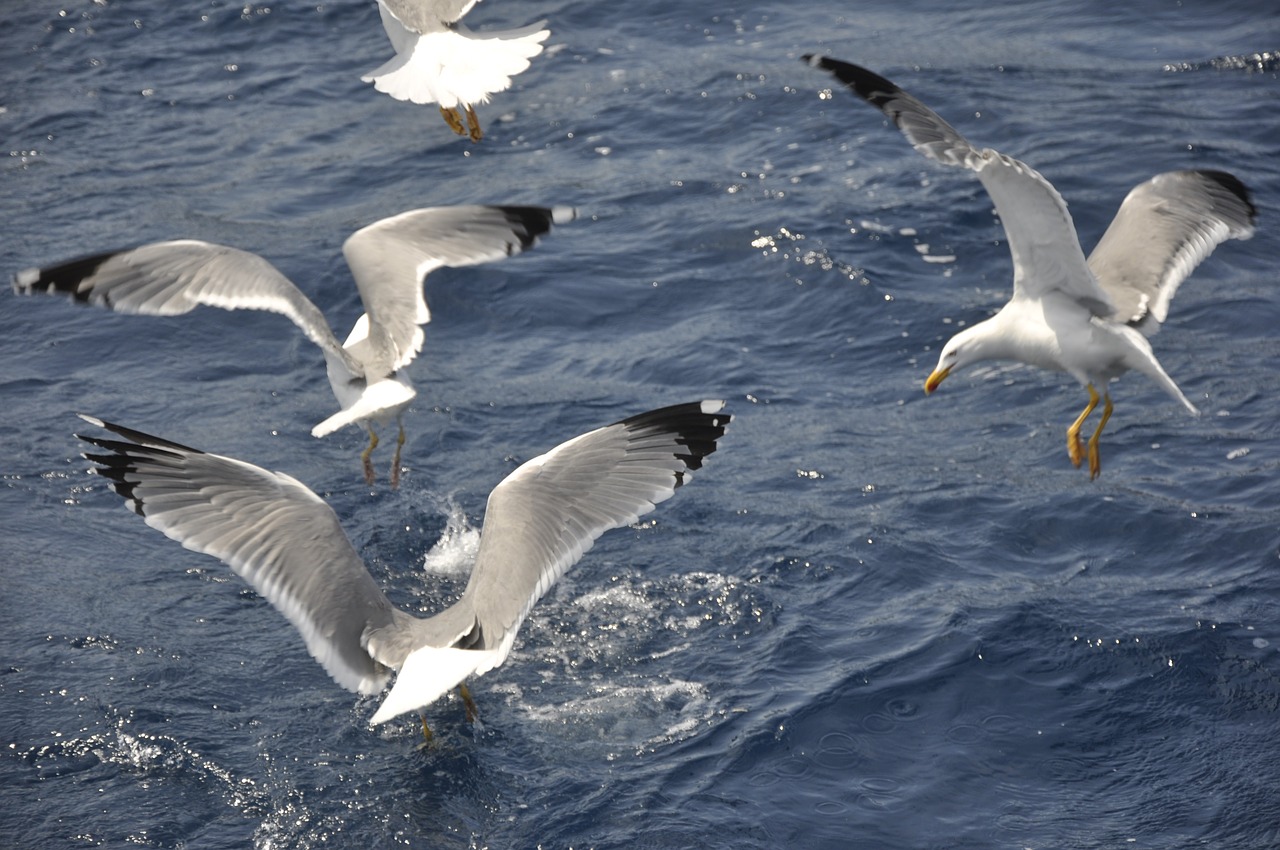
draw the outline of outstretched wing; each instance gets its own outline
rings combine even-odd
[[[571,220],[577,214],[569,207],[548,208],[525,206],[455,206],[418,209],[380,220],[352,234],[342,248],[358,287],[369,320],[368,337],[360,357],[368,363],[368,372],[387,374],[411,362],[420,350],[424,339],[421,326],[431,319],[423,293],[423,278],[436,268],[474,265],[515,255],[533,246],[555,224]]]
[[[387,626],[397,614],[345,536],[332,509],[307,487],[289,476],[226,457],[211,454],[82,415],[85,420],[125,439],[83,436],[79,438],[105,452],[84,455],[146,523],[187,548],[219,558],[248,582],[299,630],[310,653],[341,686],[365,694],[377,693],[386,685],[390,670],[372,659],[363,647],[366,631]]]
[[[77,302],[104,307],[117,312],[166,316],[188,313],[201,304],[230,310],[249,309],[269,311],[288,316],[311,340],[324,349],[344,357],[340,344],[320,311],[294,284],[266,260],[256,254],[218,244],[186,239],[151,243],[130,249],[93,255],[48,267],[28,269],[16,275],[13,282],[16,293],[68,294]]]
[[[1242,181],[1223,171],[1170,171],[1156,176],[1132,189],[1088,260],[1088,265],[1116,305],[1115,319],[1130,323],[1149,336],[1155,333],[1167,317],[1168,307],[1180,284],[1220,243],[1228,239],[1247,239],[1252,235],[1256,210]]]
[[[808,55],[803,58],[813,66],[829,71],[849,89],[888,116],[918,152],[942,164],[963,167],[976,172],[995,205],[1007,235],[1015,269],[1014,292],[1038,299],[1051,290],[1063,291],[1098,315],[1109,316],[1113,305],[1089,272],[1066,202],[1048,180],[1025,163],[991,149],[977,149],[934,111],[887,79],[859,66],[826,57]]]
[[[475,566],[459,606],[472,605],[480,629],[476,649],[498,650],[491,667],[503,661],[526,614],[547,589],[586,552],[603,532],[632,523],[672,495],[715,449],[731,417],[721,412],[725,403],[709,400],[650,411],[581,435],[520,466],[496,487],[489,497]]]

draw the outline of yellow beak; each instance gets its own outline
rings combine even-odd
[[[938,386],[950,373],[951,367],[939,369],[932,372],[925,381],[924,388],[926,394],[931,394]]]

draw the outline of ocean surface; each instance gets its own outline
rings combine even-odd
[[[1274,848],[1280,845],[1280,291],[1280,9],[1254,0],[720,3],[487,0],[467,19],[475,30],[549,20],[548,50],[479,114],[489,136],[479,145],[453,136],[434,109],[396,102],[358,79],[391,55],[373,1],[71,0],[0,5],[0,274],[162,238],[194,237],[260,252],[296,281],[344,335],[361,310],[339,247],[355,228],[414,207],[474,202],[575,205],[580,216],[511,261],[430,275],[425,351],[416,362],[401,489],[386,487],[387,447],[375,453],[379,482],[361,481],[358,428],[314,440],[309,429],[336,409],[318,351],[278,315],[203,309],[179,318],[134,317],[0,292],[0,848],[301,848]],[[357,698],[328,679],[287,621],[215,559],[182,549],[132,515],[79,456],[79,411],[294,475],[330,501],[373,574],[398,604],[425,614],[447,605],[464,586],[489,490],[519,463],[581,432],[651,407],[721,397],[735,418],[711,463],[640,525],[611,532],[534,608],[506,665],[472,682],[482,719],[471,725],[453,696],[427,710],[438,744],[425,750],[413,716],[371,730],[376,698]],[[927,162],[877,113],[798,59],[815,51],[875,68],[932,106],[973,140],[1030,162],[1066,196],[1087,251],[1130,187],[1165,169],[1227,168],[1252,188],[1259,213],[1254,239],[1224,243],[1181,289],[1154,349],[1203,416],[1194,419],[1140,375],[1119,380],[1097,482],[1067,461],[1064,432],[1087,398],[1068,377],[998,363],[956,374],[929,399],[920,387],[949,335],[993,313],[1009,294],[1012,264],[990,202],[973,175]]]

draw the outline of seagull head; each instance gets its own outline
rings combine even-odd
[[[979,324],[965,330],[952,337],[945,345],[935,368],[926,379],[924,386],[926,394],[931,394],[953,371],[989,357],[985,352],[983,326]]]

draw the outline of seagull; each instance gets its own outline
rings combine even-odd
[[[544,20],[522,28],[476,34],[460,22],[478,0],[378,0],[381,19],[396,55],[380,67],[362,76],[362,81],[374,83],[376,89],[395,98],[419,104],[439,103],[441,115],[457,135],[468,134],[472,141],[480,141],[484,135],[472,104],[487,103],[491,94],[508,89],[512,77],[529,68],[530,60],[544,49],[542,43],[550,34]]]
[[[554,224],[572,220],[577,213],[569,207],[493,206],[457,206],[417,209],[386,218],[358,230],[342,246],[365,310],[341,345],[321,312],[295,285],[264,258],[236,248],[190,239],[158,242],[19,272],[13,282],[15,293],[67,293],[76,301],[126,313],[168,315],[186,314],[200,305],[277,312],[290,318],[324,353],[329,381],[341,410],[312,428],[317,439],[353,423],[365,426],[371,439],[361,456],[366,483],[375,481],[370,455],[379,442],[374,426],[395,419],[400,428],[391,470],[391,487],[398,487],[401,448],[406,440],[401,415],[417,394],[404,370],[422,349],[424,324],[431,320],[422,290],[425,276],[436,268],[474,265],[511,256],[533,246]]]
[[[953,371],[982,360],[1010,360],[1070,374],[1088,391],[1089,403],[1067,430],[1068,456],[1078,468],[1086,452],[1079,431],[1100,401],[1098,387],[1102,387],[1103,413],[1087,446],[1091,481],[1101,473],[1098,440],[1114,409],[1107,384],[1131,368],[1145,374],[1194,416],[1199,413],[1157,361],[1147,337],[1159,331],[1178,286],[1224,240],[1250,238],[1257,212],[1243,183],[1226,171],[1187,170],[1162,173],[1132,189],[1087,261],[1065,202],[1049,181],[1025,163],[994,150],[976,148],[931,109],[887,79],[859,66],[826,57],[805,55],[806,63],[830,72],[849,89],[888,116],[918,152],[938,162],[975,171],[993,201],[1005,229],[1014,264],[1013,295],[996,315],[953,336],[943,348],[937,365],[924,384],[929,394]]]
[[[124,439],[76,435],[103,453],[85,452],[93,467],[146,523],[187,548],[220,558],[297,627],[310,653],[339,685],[364,695],[381,693],[395,671],[395,683],[369,722],[375,725],[426,707],[469,676],[479,676],[502,664],[510,652],[519,628],[535,603],[607,530],[631,524],[675,493],[715,450],[731,418],[720,400],[705,400],[648,411],[580,435],[523,464],[496,486],[489,496],[475,563],[465,590],[454,604],[425,620],[394,606],[380,589],[342,530],[334,511],[310,489],[292,477],[82,415],[86,421]]]

